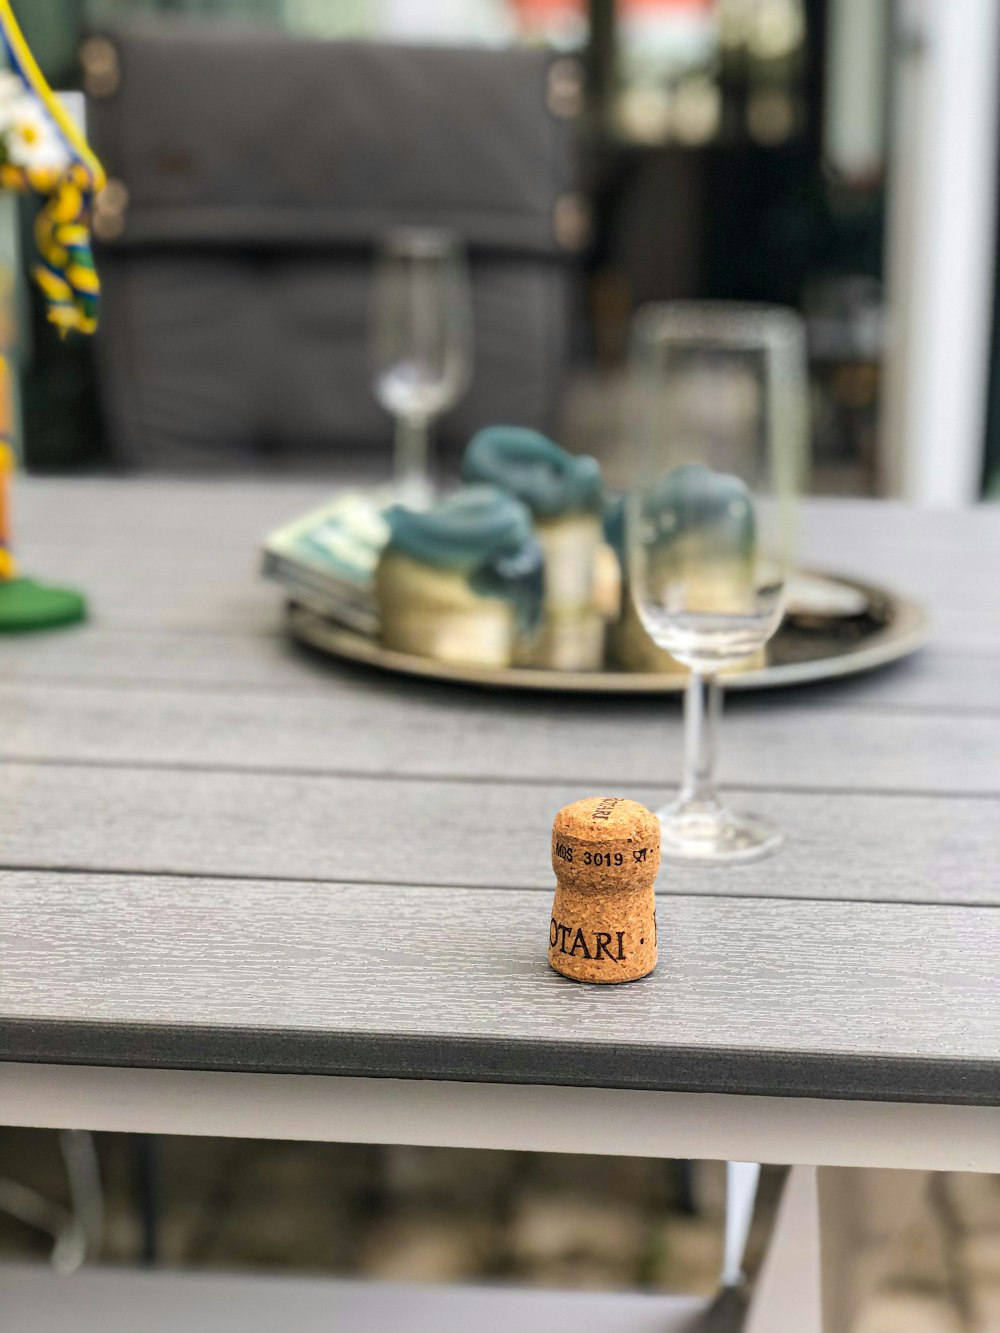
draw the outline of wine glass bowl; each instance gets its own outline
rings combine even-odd
[[[635,319],[632,353],[639,418],[640,474],[629,502],[627,534],[629,589],[640,621],[651,639],[692,671],[686,704],[686,772],[678,800],[661,812],[664,850],[669,857],[722,861],[752,859],[774,849],[781,837],[761,822],[726,811],[714,789],[714,718],[719,712],[719,675],[760,653],[781,622],[785,585],[794,565],[797,497],[801,484],[807,405],[804,338],[798,316],[783,310],[727,304],[678,303],[644,308]]]
[[[782,588],[775,571],[762,569],[757,561],[756,514],[753,498],[740,478],[693,463],[682,464],[637,497],[639,520],[633,545],[631,579],[640,620],[652,640],[688,666],[708,672],[729,666],[756,652],[780,624]]]

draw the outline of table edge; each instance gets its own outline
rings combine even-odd
[[[1000,1107],[1000,1047],[995,1060],[840,1053],[818,1055],[807,1051],[676,1047],[483,1038],[473,1035],[437,1036],[185,1025],[168,1028],[154,1025],[6,1018],[0,1035],[0,1062],[108,1066],[122,1068],[328,1076],[518,1085],[548,1085],[629,1090]]]

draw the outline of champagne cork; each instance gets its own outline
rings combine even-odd
[[[561,809],[554,820],[552,839],[552,862],[557,881],[549,937],[549,963],[556,971],[575,981],[610,984],[632,981],[647,975],[656,967],[657,949],[654,886],[660,863],[660,828],[658,818],[638,802],[617,797],[590,797]]]

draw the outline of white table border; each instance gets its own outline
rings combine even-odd
[[[1000,1108],[508,1084],[8,1063],[0,1064],[0,1124],[107,1131],[587,1153],[662,1158],[744,1160],[783,1164],[1000,1172]]]

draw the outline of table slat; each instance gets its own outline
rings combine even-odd
[[[90,683],[118,686],[314,692],[318,697],[355,690],[359,671],[299,647],[278,630],[263,626],[256,632],[219,634],[151,629],[142,633],[88,626],[59,635],[12,637],[0,653],[0,682],[51,685]],[[934,644],[889,668],[838,681],[812,685],[792,697],[825,707],[897,708],[965,712],[1000,712],[1000,650],[961,651]],[[491,693],[478,696],[487,707]],[[661,706],[652,698],[649,707]]]
[[[26,479],[17,488],[18,533],[26,568],[53,579],[74,580],[87,589],[98,624],[143,632],[157,627],[205,631],[273,628],[278,618],[278,591],[256,580],[260,544],[267,531],[324,502],[333,491],[328,484],[260,481],[74,480]],[[887,585],[928,604],[938,642],[949,647],[1000,649],[1000,586],[977,575],[1000,551],[1000,508],[988,505],[964,512],[917,511],[883,502],[812,500],[804,505],[802,562]]]
[[[276,629],[281,620],[282,589],[257,577],[258,540],[234,537],[232,547],[205,551],[196,547],[176,553],[169,546],[132,549],[77,548],[71,545],[40,543],[35,558],[24,563],[33,575],[80,586],[88,595],[93,622],[104,627],[144,633],[157,628],[202,632]],[[916,599],[929,609],[935,640],[944,646],[977,650],[1000,648],[1000,599],[989,586],[977,586],[968,552],[867,548],[863,545],[838,561],[814,555],[809,565],[876,583]]]
[[[548,889],[553,883],[548,844],[555,811],[580,795],[580,785],[522,786],[505,784],[214,773],[11,765],[5,775],[6,800],[0,811],[0,865],[29,868],[298,878]],[[672,893],[877,901],[1000,904],[1000,800],[754,792],[737,798],[787,831],[788,842],[779,857],[718,874],[696,867],[664,865],[659,887]],[[654,808],[668,799],[667,789],[642,786],[629,793]],[[382,836],[391,822],[393,838]]]
[[[153,879],[5,872],[0,877],[0,1058],[438,1078],[905,1100],[994,1101],[1000,1088],[999,912],[992,909],[674,897],[659,902],[661,964],[651,979],[620,988],[579,986],[553,974],[545,960],[551,897],[546,892],[200,879]]]
[[[349,690],[313,695],[245,692],[113,689],[0,683],[0,759],[131,763],[345,775],[351,774],[574,782],[589,790],[670,782],[681,772],[682,717],[677,701],[607,700],[496,695],[358,672]],[[731,784],[761,788],[893,791],[968,794],[1000,794],[1000,715],[920,714],[825,708],[802,693],[733,697],[722,726],[721,776]]]
[[[359,481],[375,479],[371,467],[361,460],[356,476],[345,477],[345,459],[336,460],[335,476],[305,480],[257,476],[171,478],[161,477],[17,477],[15,493],[20,547],[28,553],[45,541],[74,541],[86,546],[119,549],[132,538],[143,545],[170,539],[180,550],[190,546],[218,549],[229,545],[232,535],[259,538],[266,532],[328,501],[334,494]],[[919,509],[897,501],[812,497],[803,502],[802,538],[806,553],[854,559],[862,546],[943,552],[977,550],[985,555],[1000,550],[1000,506],[985,504],[965,509]]]

